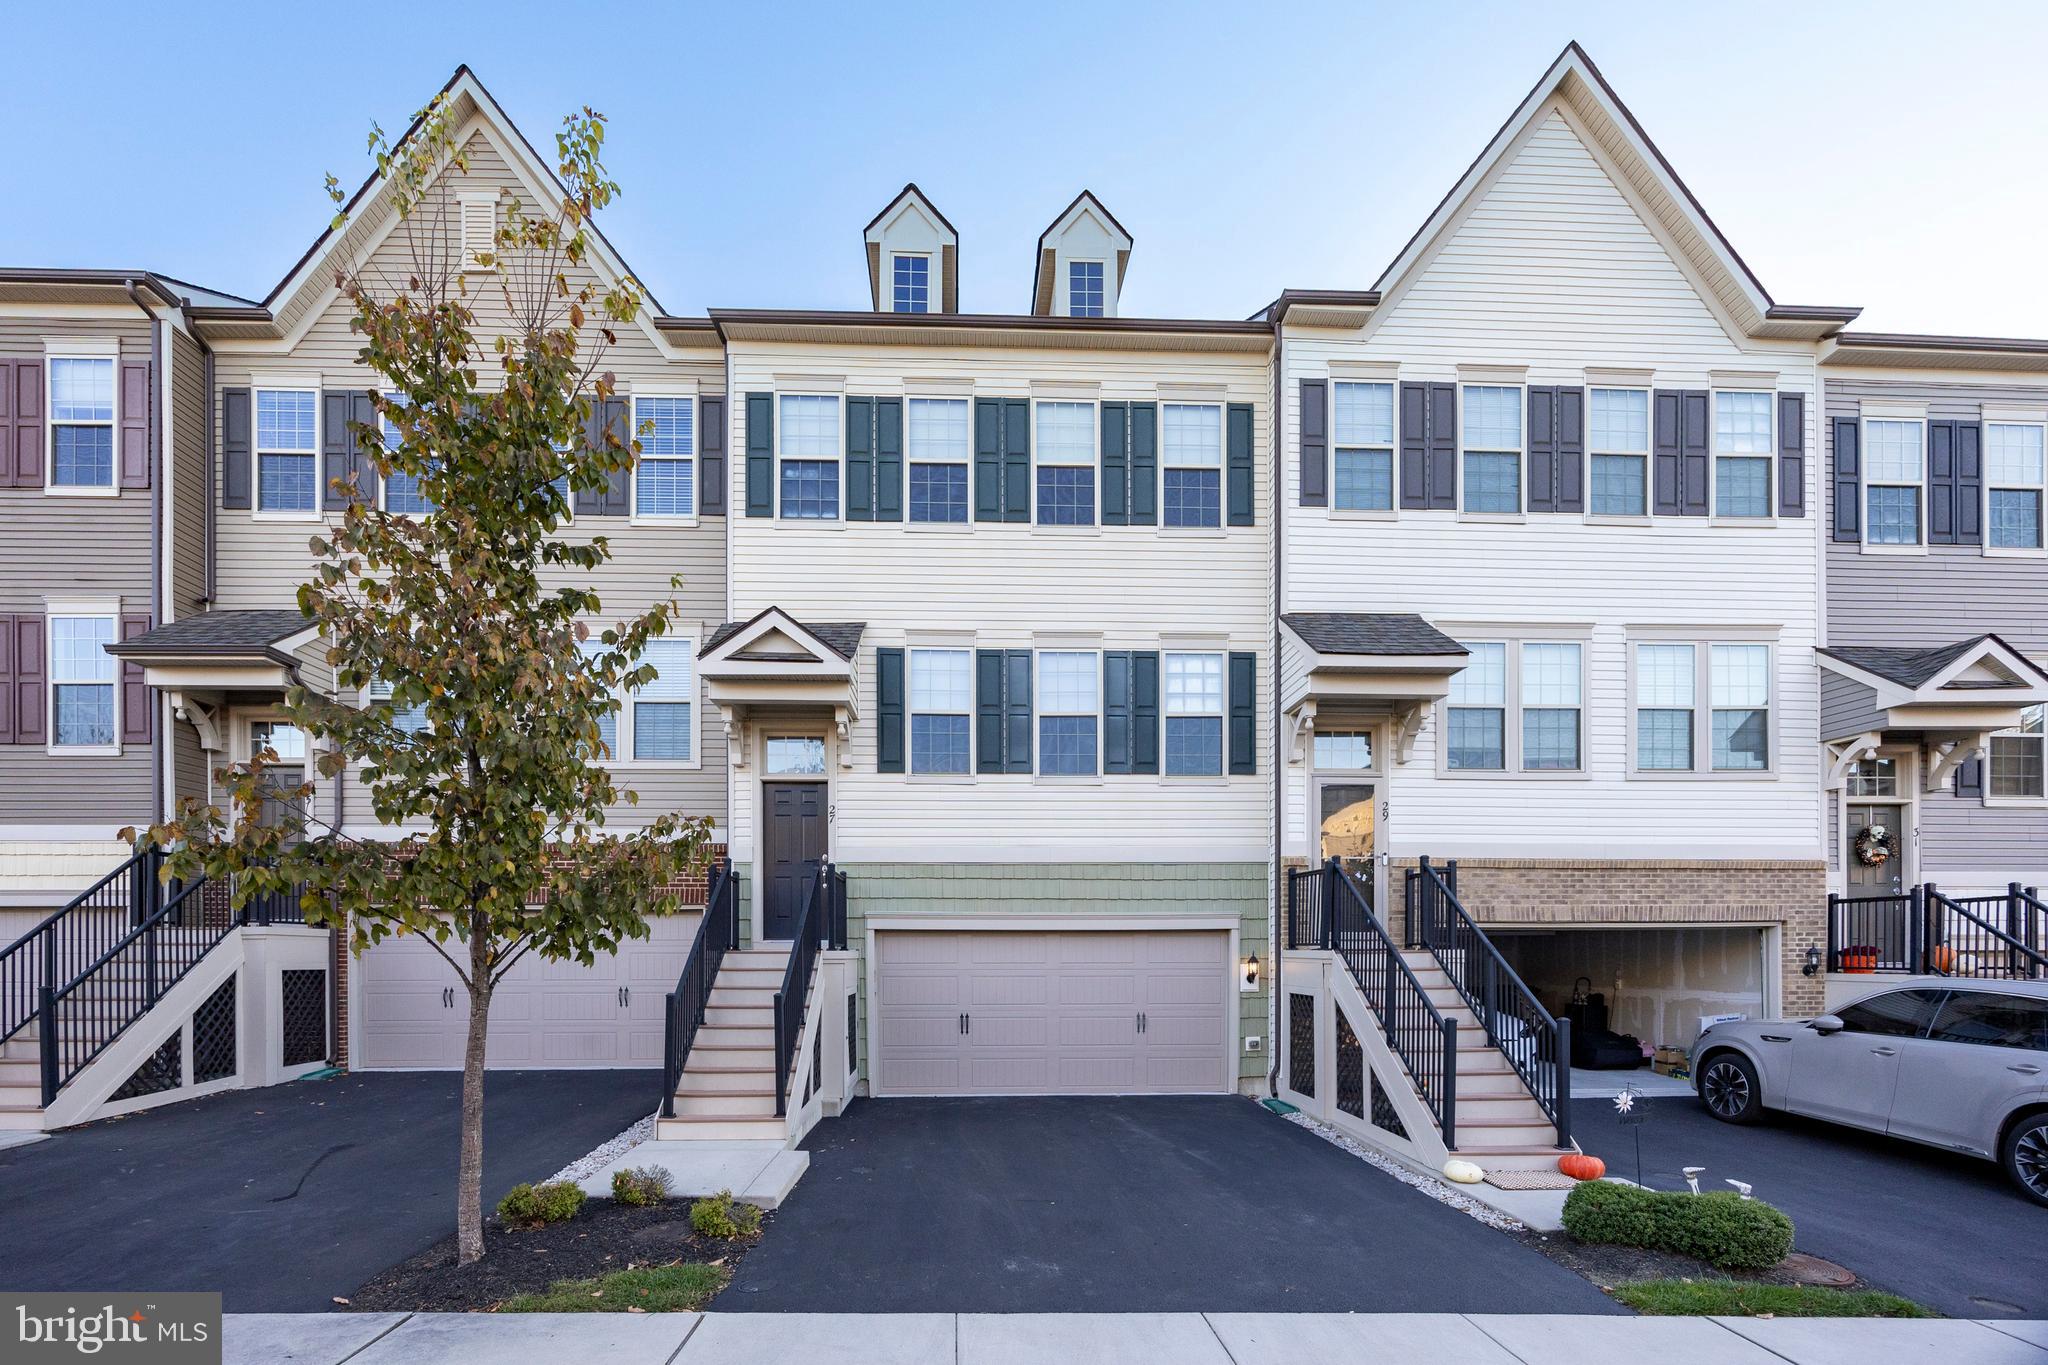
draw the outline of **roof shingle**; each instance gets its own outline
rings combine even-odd
[[[1308,646],[1319,653],[1358,655],[1468,655],[1468,650],[1415,613],[1285,613],[1281,619]]]

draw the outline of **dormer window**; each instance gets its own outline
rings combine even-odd
[[[893,311],[900,313],[926,313],[930,311],[930,276],[931,258],[926,255],[897,254],[893,258]]]
[[[1105,312],[1104,263],[1099,261],[1072,261],[1068,263],[1069,277],[1069,315],[1077,317],[1103,317]]]

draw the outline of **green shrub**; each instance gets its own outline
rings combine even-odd
[[[1654,1191],[1606,1180],[1579,1183],[1566,1198],[1563,1220],[1566,1231],[1581,1242],[1629,1246],[1688,1255],[1726,1269],[1759,1270],[1776,1264],[1790,1251],[1794,1224],[1783,1212],[1759,1200],[1744,1200],[1730,1190],[1697,1195]]]
[[[667,1169],[656,1165],[636,1168],[623,1168],[614,1172],[611,1183],[612,1198],[619,1204],[634,1206],[654,1205],[667,1198],[671,1189],[672,1177]]]
[[[587,1196],[575,1183],[567,1181],[550,1181],[537,1186],[527,1183],[516,1185],[497,1205],[498,1216],[504,1223],[534,1227],[565,1221],[578,1213]]]
[[[695,1201],[691,1209],[691,1224],[700,1235],[724,1239],[752,1237],[760,1231],[763,1211],[755,1205],[735,1202],[730,1191],[722,1191],[717,1195]]]

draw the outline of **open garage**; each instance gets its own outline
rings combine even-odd
[[[1606,1009],[1606,1028],[1650,1046],[1688,1048],[1700,1032],[1702,1019],[1727,1014],[1758,1017],[1766,1010],[1765,983],[1769,930],[1752,926],[1666,927],[1488,927],[1488,931],[1508,962],[1553,1013],[1565,1018],[1575,997],[1602,996]]]

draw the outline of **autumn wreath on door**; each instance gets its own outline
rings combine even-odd
[[[1892,860],[1896,853],[1896,842],[1894,834],[1884,825],[1873,823],[1856,834],[1853,843],[1855,854],[1862,865],[1873,867],[1881,866]]]

